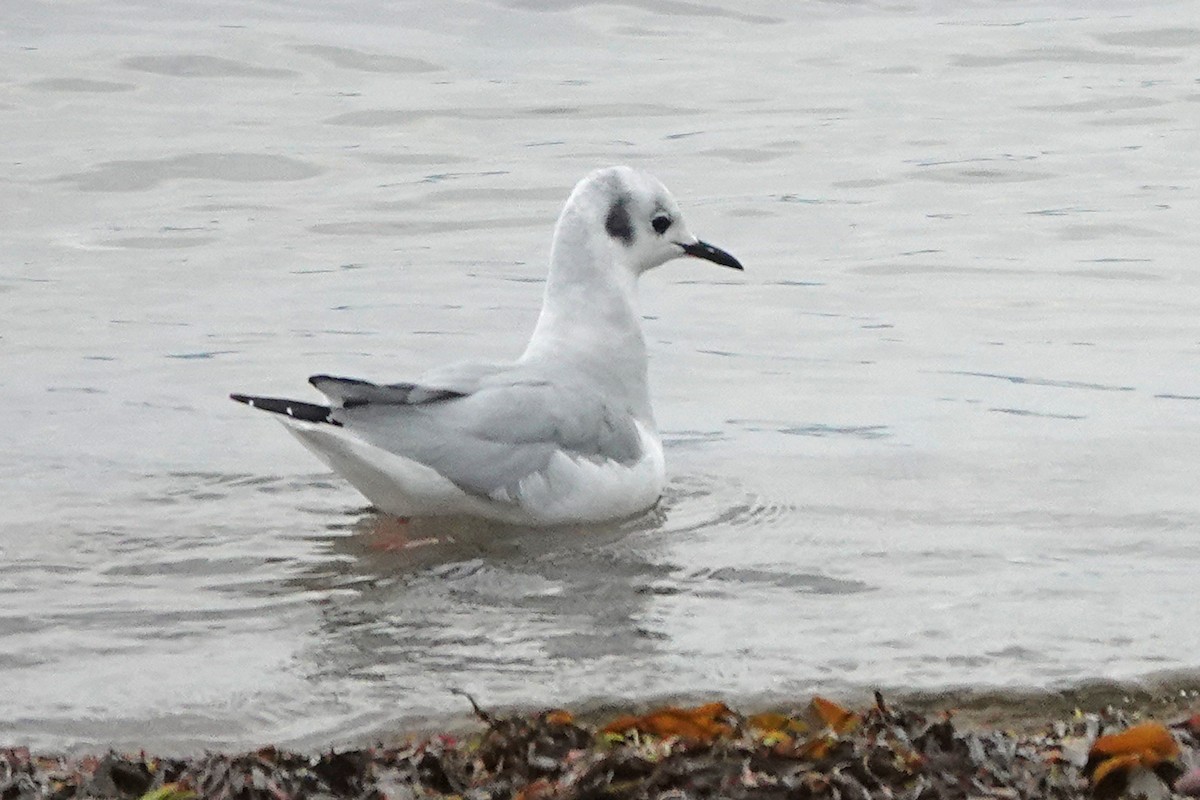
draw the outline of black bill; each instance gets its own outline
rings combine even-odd
[[[694,243],[681,245],[687,255],[710,261],[723,266],[739,270],[744,269],[738,260],[730,254],[703,241],[698,241]]]

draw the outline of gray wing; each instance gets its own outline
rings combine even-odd
[[[369,404],[392,405],[413,405],[465,396],[458,391],[409,383],[398,383],[381,385],[362,380],[322,375],[310,376],[309,382],[326,396],[336,407],[353,408]]]
[[[478,389],[482,381],[503,370],[505,365],[488,362],[463,362],[428,371],[415,382],[404,382],[382,385],[358,379],[319,375],[310,376],[309,382],[327,397],[335,407],[351,408],[368,404],[415,405],[464,396]]]
[[[630,410],[607,403],[601,394],[584,385],[558,385],[534,378],[516,379],[496,374],[480,379],[474,391],[444,395],[422,402],[377,402],[369,400],[333,410],[332,416],[348,430],[374,446],[427,465],[468,492],[489,497],[512,496],[521,479],[544,468],[559,451],[573,457],[630,464],[641,458],[641,440]],[[414,385],[410,388],[387,387],[387,397],[426,396],[432,387]]]

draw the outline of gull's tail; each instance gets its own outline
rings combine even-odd
[[[235,401],[262,410],[286,416],[298,420],[317,423],[325,423],[340,427],[341,423],[331,417],[331,407],[288,399],[251,396],[239,394],[231,394],[230,398]]]

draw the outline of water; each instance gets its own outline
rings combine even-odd
[[[464,711],[456,686],[495,706],[713,693],[748,701],[868,687],[1040,686],[1198,668],[1200,360],[1198,3],[1059,3],[511,2],[102,2],[51,6],[10,0],[0,38],[0,227],[4,244],[0,275],[0,560],[0,738],[47,747],[108,744],[182,748],[338,742]],[[642,282],[653,386],[672,479],[662,506],[641,520],[584,530],[529,532],[455,522],[420,526],[421,547],[396,550],[394,530],[274,424],[225,399],[229,390],[308,396],[303,379],[317,371],[396,381],[451,358],[515,356],[536,318],[552,220],[575,180],[597,165],[644,165],[672,187],[696,232],[741,258],[744,277],[698,262],[672,263]]]

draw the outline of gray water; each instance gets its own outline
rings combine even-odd
[[[1196,467],[1200,443],[1200,3],[674,1],[143,2],[44,3],[8,0],[0,12],[0,237],[0,740],[49,747],[148,744],[156,749],[340,742],[464,711],[459,686],[491,706],[712,694],[747,701],[871,687],[1032,687],[1200,668],[1200,497]],[[315,371],[395,381],[450,359],[517,355],[536,317],[553,219],[576,179],[610,162],[646,167],[675,191],[695,232],[744,261],[744,277],[697,261],[672,263],[642,281],[652,382],[671,483],[660,509],[624,524],[538,533],[454,521],[418,524],[403,548],[393,528],[271,421],[225,399],[230,390],[306,397]]]

